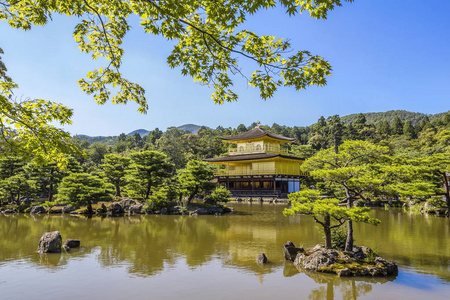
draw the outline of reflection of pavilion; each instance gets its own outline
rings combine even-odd
[[[237,135],[222,138],[223,141],[235,146],[235,148],[230,147],[228,156],[205,159],[209,163],[220,165],[221,167],[216,174],[217,181],[227,188],[235,197],[242,196],[274,196],[285,197],[289,193],[298,191],[300,186],[300,176],[302,176],[299,167],[304,159],[288,155],[286,150],[281,147],[282,144],[292,142],[293,138],[286,137],[269,132],[256,126],[254,129]]]

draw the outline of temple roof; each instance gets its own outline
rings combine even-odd
[[[255,153],[257,154],[252,154],[232,155],[213,158],[204,159],[204,161],[209,162],[225,162],[238,161],[253,160],[257,160],[275,158],[277,157],[282,158],[296,160],[302,161],[305,159],[292,156],[284,155],[280,154],[266,153]]]
[[[245,140],[261,138],[262,137],[267,136],[274,139],[285,141],[294,141],[294,138],[291,138],[276,134],[270,132],[265,130],[258,127],[255,127],[255,128],[251,130],[237,135],[225,137],[222,137],[222,140],[226,141]]]

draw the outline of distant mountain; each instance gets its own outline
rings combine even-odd
[[[429,116],[431,122],[432,120],[432,122],[438,119],[441,119],[441,121],[445,114],[446,115],[448,113],[450,113],[450,109],[449,111],[445,112],[432,115]]]
[[[386,121],[391,124],[396,117],[400,118],[403,122],[409,119],[413,125],[417,124],[421,120],[427,115],[422,113],[418,113],[410,112],[402,110],[393,110],[385,112],[380,112],[362,113],[365,117],[368,124],[375,124],[380,121]],[[341,120],[344,124],[348,124],[354,122],[359,114],[352,114],[345,116],[341,117]]]
[[[93,137],[86,135],[75,135],[74,138],[81,141],[86,141],[90,144],[97,142],[100,143],[104,143],[110,145],[114,145],[117,141],[117,136],[93,136]]]
[[[135,134],[136,133],[140,134],[141,137],[143,137],[149,134],[150,131],[143,129],[138,129],[136,130],[135,130],[127,134],[127,135],[131,136]]]
[[[188,131],[192,133],[197,134],[198,130],[203,126],[201,126],[193,124],[186,124],[184,125],[178,126],[177,129],[185,131]]]
[[[197,134],[198,131],[202,126],[197,125],[193,124],[186,124],[176,127],[179,130],[184,131],[188,131],[194,134]],[[135,134],[136,133],[138,133],[143,137],[149,134],[150,132],[149,130],[143,129],[138,129],[126,134],[130,136],[131,136]]]

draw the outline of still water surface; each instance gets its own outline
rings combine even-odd
[[[321,232],[311,218],[306,216],[286,217],[282,215],[283,205],[255,204],[230,204],[237,213],[223,217],[205,216],[164,216],[156,215],[115,218],[88,218],[75,216],[56,216],[0,215],[0,299],[184,299],[328,299],[450,299],[450,219],[431,216],[414,215],[397,210],[375,209],[372,214],[383,222],[378,226],[359,224],[355,227],[356,244],[371,247],[387,259],[396,261],[400,266],[399,276],[387,278],[339,278],[334,275],[300,272],[290,263],[283,262],[282,245],[290,239],[298,246],[310,247],[322,242]],[[45,232],[59,230],[64,240],[68,238],[81,239],[82,248],[59,254],[36,254],[39,237]],[[256,265],[256,257],[264,252],[271,263],[263,266]]]

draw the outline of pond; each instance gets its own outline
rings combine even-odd
[[[425,215],[417,215],[395,210],[376,209],[371,213],[383,222],[377,226],[359,224],[355,226],[355,244],[371,247],[386,259],[396,261],[400,267],[398,276],[386,278],[339,278],[335,275],[299,272],[291,263],[284,261],[282,247],[289,239],[298,246],[311,247],[322,242],[322,233],[309,216],[283,217],[282,212],[285,206],[278,204],[247,204],[229,203],[234,209],[234,214],[219,217],[211,216],[189,216],[143,215],[115,218],[45,215],[41,216],[19,215],[0,215],[0,299],[81,299],[184,299],[279,299],[284,298],[311,299],[448,299],[450,292],[450,219]],[[44,232],[59,230],[63,238],[80,239],[83,247],[59,254],[40,254],[36,252],[39,239]],[[266,253],[270,263],[262,266],[255,263],[259,253]]]

